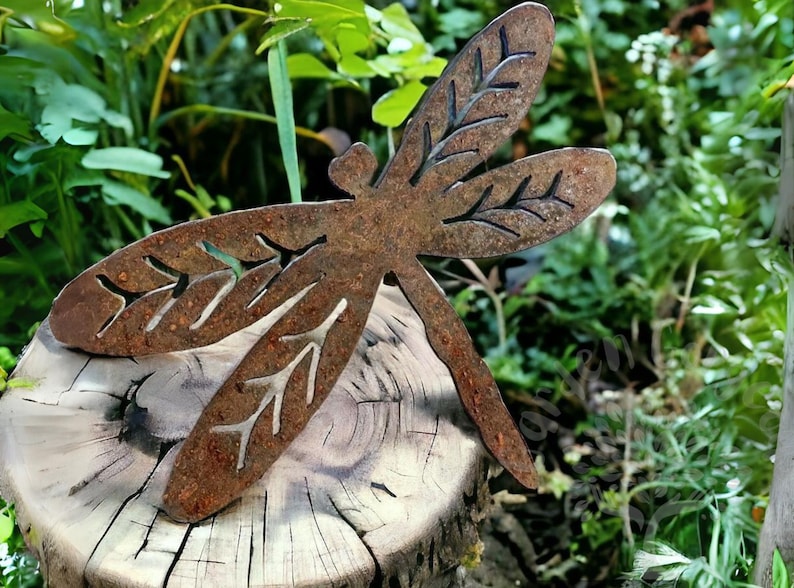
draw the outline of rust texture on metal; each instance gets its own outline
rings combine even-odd
[[[165,508],[175,520],[198,521],[220,510],[260,477],[297,435],[328,394],[350,358],[365,325],[376,290],[386,275],[397,282],[424,322],[431,345],[450,371],[464,405],[493,456],[525,486],[536,487],[536,473],[524,439],[507,411],[489,370],[474,349],[469,335],[437,285],[417,260],[418,255],[466,258],[503,255],[537,245],[573,228],[597,207],[615,184],[615,161],[605,150],[568,148],[528,157],[470,178],[474,170],[516,131],[538,91],[553,46],[554,22],[546,7],[530,2],[511,9],[476,35],[450,64],[425,97],[405,130],[399,149],[376,180],[377,160],[365,144],[357,143],[330,164],[329,177],[351,198],[343,200],[270,206],[187,223],[153,234],[115,253],[78,276],[54,301],[50,322],[54,335],[64,344],[97,354],[129,356],[169,352],[211,344],[271,313],[275,321],[214,396],[180,450],[164,496]]]

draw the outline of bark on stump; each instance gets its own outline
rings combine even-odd
[[[485,483],[487,460],[477,434],[461,406],[449,373],[427,342],[423,324],[397,288],[382,286],[355,354],[332,392],[301,434],[264,477],[224,511],[198,524],[178,524],[157,508],[176,452],[215,390],[268,325],[267,319],[214,345],[195,350],[137,358],[102,358],[67,350],[55,341],[45,321],[25,352],[14,376],[36,380],[33,388],[12,389],[0,399],[0,494],[16,504],[19,521],[51,587],[108,586],[131,587],[177,586],[448,585],[460,560],[478,541],[476,522],[487,495]]]

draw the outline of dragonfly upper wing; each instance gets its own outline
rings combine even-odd
[[[438,194],[487,158],[513,134],[526,114],[537,92],[548,63],[554,39],[553,17],[543,5],[528,3],[509,10],[492,22],[471,40],[450,64],[425,96],[405,130],[400,147],[376,184],[390,190],[399,189],[407,183]]]
[[[236,498],[249,486],[262,476],[294,439],[327,396],[347,363],[363,331],[381,276],[362,275],[352,263],[349,272],[340,267],[334,274],[329,273],[293,296],[282,308],[290,307],[250,351],[209,403],[177,456],[163,499],[167,511],[174,519],[194,522],[209,516]],[[325,261],[318,259],[315,263],[319,272]]]
[[[316,265],[308,261],[321,253],[325,243],[325,229],[335,213],[351,202],[337,202],[275,206],[236,212],[217,217],[187,223],[155,233],[116,252],[85,271],[63,289],[53,304],[49,322],[55,337],[64,344],[95,353],[110,355],[142,355],[198,347],[212,343],[254,322],[274,309],[284,300],[317,278]],[[282,273],[289,264],[289,280],[281,280]]]
[[[428,340],[438,356],[449,368],[465,410],[479,430],[482,439],[489,452],[520,482],[528,488],[537,488],[537,473],[524,439],[506,408],[488,367],[476,352],[468,332],[441,290],[416,259],[400,268],[397,274],[400,287],[425,324]]]
[[[441,222],[433,229],[421,251],[425,255],[465,258],[497,256],[507,254],[539,244],[570,230],[590,214],[610,192],[616,181],[615,159],[604,149],[565,148],[521,159],[454,186],[438,199],[436,209]]]

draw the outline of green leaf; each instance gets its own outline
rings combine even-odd
[[[5,543],[13,535],[14,529],[14,519],[7,510],[4,512],[0,512],[0,543]]]
[[[173,222],[168,211],[160,202],[148,195],[123,183],[105,179],[102,183],[102,188],[103,200],[109,205],[124,205],[131,208],[140,214],[145,218],[165,225],[172,224]]]
[[[26,21],[35,23],[35,28],[45,31],[48,35],[64,41],[71,40],[74,36],[74,30],[61,18],[56,14],[50,2],[44,1],[18,0],[3,0],[2,7],[19,17],[24,16]]]
[[[105,100],[93,90],[77,84],[65,84],[60,78],[48,79],[42,79],[37,80],[36,90],[46,103],[41,115],[41,121],[38,129],[41,135],[52,144],[56,143],[73,128],[73,121],[78,121],[86,123],[97,123],[102,119],[112,126],[124,129],[128,136],[132,133],[132,124],[128,117],[107,109]],[[78,140],[87,140],[89,135],[81,134],[73,135]],[[90,143],[70,143],[74,145],[94,144],[92,140]]]
[[[63,183],[63,189],[66,191],[70,191],[75,187],[98,186],[102,185],[107,179],[102,171],[89,171],[78,167],[70,171]]]
[[[719,230],[713,227],[705,226],[690,226],[685,232],[685,242],[690,243],[699,243],[713,240],[718,242],[721,238],[721,234]]]
[[[44,228],[46,223],[45,220],[40,220],[29,223],[29,227],[31,232],[38,238],[42,238]]]
[[[9,136],[28,140],[32,140],[33,136],[30,132],[30,122],[25,118],[6,110],[0,103],[0,140]]]
[[[160,156],[137,148],[125,147],[111,147],[107,148],[90,150],[81,160],[83,166],[89,169],[97,169],[112,170],[135,173],[163,179],[167,179],[171,175],[162,169],[163,161]]]
[[[46,94],[50,104],[57,105],[65,115],[83,122],[98,122],[106,108],[106,102],[100,95],[87,87],[76,84],[67,84],[58,78],[53,84],[37,84],[37,91],[42,94]]]
[[[772,570],[772,584],[773,588],[790,588],[791,584],[788,570],[778,549],[776,548],[773,555]]]
[[[278,137],[288,181],[291,202],[296,203],[301,201],[301,195],[300,176],[298,164],[292,92],[286,58],[286,47],[284,41],[280,41],[268,52],[268,64],[271,90],[277,122]]]
[[[346,75],[355,78],[368,78],[375,77],[381,73],[376,71],[368,61],[357,55],[351,54],[343,55],[338,64],[339,71]]]
[[[42,220],[46,219],[48,215],[44,210],[31,201],[25,200],[4,205],[0,205],[0,238],[3,238],[11,228],[33,221]]]
[[[406,119],[421,98],[426,89],[425,85],[418,81],[412,81],[401,87],[389,92],[383,96],[373,105],[372,112],[372,117],[375,122],[381,125],[392,128],[401,125]]]
[[[281,41],[296,33],[309,27],[311,22],[307,19],[301,18],[278,18],[273,20],[273,24],[269,30],[261,37],[260,44],[256,50],[256,54],[260,54]]]
[[[406,78],[420,80],[424,78],[436,78],[440,76],[447,64],[447,60],[440,57],[434,57],[423,63],[408,67],[404,70],[403,74]]]
[[[98,137],[98,130],[81,127],[73,128],[63,134],[63,139],[67,144],[77,146],[83,146],[94,145]]]
[[[623,120],[621,116],[613,111],[609,110],[604,112],[604,118],[607,130],[608,143],[616,142],[620,136],[623,129]]]
[[[486,19],[482,13],[461,8],[454,8],[439,15],[439,22],[441,31],[457,38],[469,39],[486,24]]]
[[[572,127],[572,119],[568,116],[563,116],[558,114],[554,114],[549,117],[549,120],[534,127],[532,131],[533,137],[537,140],[544,141],[554,145],[564,145],[570,143],[569,133]]]
[[[19,56],[7,55],[3,55],[2,67],[0,69],[0,95],[5,95],[10,91],[17,90],[24,88],[26,92],[32,87],[40,76],[46,77],[53,74],[45,69],[44,65],[34,60]]]
[[[311,79],[327,79],[329,80],[342,79],[339,74],[331,70],[313,55],[306,53],[297,53],[289,56],[286,61],[286,67],[290,75],[294,79],[308,78]]]
[[[336,42],[343,57],[351,55],[369,49],[371,44],[368,37],[355,28],[345,27],[341,27],[337,33],[336,38]]]
[[[44,66],[35,78],[37,87],[44,81],[58,78],[57,72],[63,72],[67,74],[69,79],[98,91],[105,90],[96,75],[96,55],[88,51],[74,51],[75,43],[53,43],[53,37],[44,31],[28,28],[16,27],[13,32],[15,48],[9,54],[22,56],[40,63]],[[3,60],[7,59],[4,54]]]
[[[421,33],[413,23],[405,7],[399,3],[394,3],[381,10],[382,17],[379,24],[384,31],[392,38],[400,38],[408,40],[413,44],[424,44],[424,39]]]
[[[781,135],[781,128],[752,128],[745,131],[744,138],[747,140],[751,140],[770,141],[778,139]]]
[[[61,138],[65,134],[72,128],[72,118],[62,104],[56,104],[47,105],[43,110],[41,116],[41,121],[37,128],[42,137],[51,144],[56,144]]]
[[[0,378],[7,378],[8,372],[14,369],[17,362],[17,357],[11,350],[11,349],[5,346],[0,346]]]
[[[396,71],[401,71],[407,68],[416,66],[429,61],[433,56],[429,49],[429,46],[424,44],[416,44],[409,47],[400,48],[396,51],[391,51],[386,55],[379,55],[376,59],[387,65],[390,68]],[[393,44],[394,43],[390,43],[390,49]]]
[[[365,3],[361,0],[281,0],[278,4],[278,17],[298,18],[309,21],[311,27],[322,40],[330,51],[335,51],[335,38],[341,26],[351,26],[368,38],[370,34],[370,27],[365,11]]]
[[[105,110],[102,116],[106,123],[114,127],[122,129],[125,133],[127,137],[132,137],[134,131],[132,122],[130,118],[122,114],[112,110]]]
[[[348,22],[366,18],[363,0],[281,0],[278,12],[278,18],[289,17],[307,19],[311,19],[313,25],[319,21],[338,22]]]

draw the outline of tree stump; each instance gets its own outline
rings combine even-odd
[[[35,380],[34,387],[11,390],[0,399],[0,494],[16,504],[18,519],[51,587],[110,586],[127,587],[184,586],[447,585],[462,556],[478,541],[476,521],[487,492],[485,483],[487,458],[477,434],[461,405],[448,370],[429,346],[423,324],[398,288],[382,285],[357,350],[330,395],[300,435],[261,480],[223,511],[197,524],[176,523],[159,508],[175,454],[215,391],[269,324],[268,317],[218,343],[200,349],[134,358],[104,358],[66,349],[54,339],[45,321],[23,356],[14,376]]]

